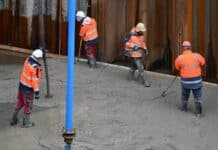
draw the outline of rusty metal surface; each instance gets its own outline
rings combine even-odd
[[[151,70],[158,67],[163,67],[170,69],[173,73],[173,63],[176,57],[181,53],[181,49],[180,45],[183,40],[190,40],[193,44],[193,50],[202,54],[206,58],[207,63],[202,72],[208,77],[213,78],[218,78],[218,60],[216,59],[218,55],[218,28],[217,26],[218,20],[217,0],[135,0],[91,0],[91,11],[90,15],[96,19],[98,24],[99,40],[97,55],[98,60],[109,62],[113,62],[115,60],[124,60],[124,58],[119,57],[119,53],[123,50],[124,44],[122,41],[126,33],[139,21],[145,23],[147,30],[145,37],[151,55],[145,60],[145,67]],[[19,46],[25,48],[32,48],[38,46],[38,23],[33,20],[37,20],[37,16],[26,18],[18,16],[19,12],[15,13],[15,16],[11,15],[13,13],[9,10],[2,10],[0,13],[0,20],[3,20],[0,29],[1,34],[0,41],[1,44],[11,44],[15,46]],[[66,8],[60,9],[60,7],[57,11],[58,16],[56,20],[52,20],[50,15],[45,16],[45,26],[47,47],[52,52],[56,54],[60,48],[62,54],[67,54],[66,50],[67,32],[67,20],[63,18],[60,20],[60,11],[64,12]],[[32,30],[29,29],[30,22],[32,22]],[[58,3],[57,8],[62,6]],[[160,62],[155,66],[156,62]]]

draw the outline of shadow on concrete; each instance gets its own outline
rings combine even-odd
[[[0,125],[0,130],[5,130],[3,129],[11,127],[10,124],[11,117],[14,109],[15,103],[11,103],[7,102],[9,103],[0,103],[0,120],[1,118]],[[34,113],[46,110],[49,108],[36,106],[34,104],[32,113]],[[21,120],[23,111],[21,110],[19,114],[19,123]]]
[[[1,50],[0,51],[0,63],[1,65],[16,64],[23,63],[27,56],[28,56],[27,54],[23,54],[12,52]]]

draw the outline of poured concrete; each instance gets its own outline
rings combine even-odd
[[[75,67],[75,111],[74,126],[77,130],[77,137],[74,139],[73,150],[217,150],[218,144],[218,113],[217,108],[218,104],[217,95],[218,87],[212,84],[204,83],[203,94],[203,106],[204,116],[200,119],[195,117],[193,113],[194,109],[193,97],[190,98],[189,111],[186,113],[179,111],[180,97],[180,83],[178,79],[169,90],[165,98],[159,96],[168,85],[172,81],[174,77],[148,72],[147,77],[152,86],[149,88],[145,88],[140,84],[134,81],[127,81],[128,68],[122,67],[115,67],[111,65],[98,65],[97,70],[90,70],[85,63],[78,63]],[[9,124],[12,112],[16,99],[18,80],[23,62],[0,65],[0,91],[1,95],[0,100],[0,145],[2,150],[22,150],[26,149],[31,150],[58,150],[63,149],[64,145],[63,139],[61,136],[61,131],[64,124],[65,109],[66,65],[66,59],[48,59],[49,70],[51,86],[51,90],[53,97],[49,99],[45,99],[46,88],[45,79],[43,78],[41,88],[42,94],[40,100],[36,101],[32,114],[32,119],[36,122],[36,127],[25,129],[20,128],[20,123],[13,128]]]

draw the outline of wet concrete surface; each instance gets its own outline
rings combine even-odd
[[[4,50],[0,50],[0,63],[1,65],[5,65],[14,64],[23,63],[23,62],[28,55],[16,53],[17,52],[9,52]]]
[[[160,95],[173,79],[174,77],[155,73],[147,72],[146,75],[151,84],[151,88],[146,88],[136,81],[127,81],[128,68],[122,67],[117,67],[98,64],[98,68],[94,70],[88,68],[86,63],[77,63],[75,67],[75,93],[74,126],[77,130],[77,135],[72,146],[72,150],[217,150],[218,144],[218,132],[217,128],[218,124],[217,97],[218,86],[204,83],[203,94],[203,108],[204,116],[201,118],[196,118],[194,114],[194,105],[193,98],[191,95],[187,113],[179,111],[180,99],[180,84],[179,79],[173,84],[165,97],[161,97]],[[61,134],[62,127],[64,126],[66,85],[66,59],[48,59],[52,98],[48,99],[44,97],[46,90],[45,78],[43,78],[41,86],[41,96],[40,100],[34,102],[34,106],[32,114],[32,119],[37,123],[35,127],[26,129],[20,128],[22,113],[20,115],[20,123],[12,128],[9,124],[16,98],[17,92],[18,80],[23,63],[17,63],[0,65],[0,91],[1,95],[0,100],[0,145],[2,150],[10,150],[14,149],[19,150],[27,149],[32,150],[58,150],[63,149],[64,143]]]

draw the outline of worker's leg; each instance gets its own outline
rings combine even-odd
[[[96,68],[96,64],[95,51],[97,46],[95,45],[97,44],[91,44],[93,45],[87,44],[85,46],[86,54],[88,61],[89,67],[92,68]]]
[[[202,94],[201,87],[197,89],[194,89],[192,90],[194,97],[196,109],[196,114],[199,118],[202,113]]]
[[[34,126],[34,122],[30,121],[30,116],[33,105],[33,95],[34,95],[33,91],[28,92],[24,93],[26,94],[25,100],[24,103],[25,101],[24,109],[23,118],[23,122],[22,127],[25,128],[31,127]]]
[[[136,66],[139,71],[139,76],[142,81],[144,86],[146,87],[150,87],[150,84],[146,79],[144,75],[144,67],[142,63],[140,58],[134,58],[133,62],[134,60],[134,63],[135,67]]]
[[[137,68],[135,67],[134,63],[134,59],[132,59],[131,62],[131,64],[128,75],[128,80],[130,80],[130,81],[134,79],[134,74]]]
[[[19,109],[17,109],[15,108],[14,110],[10,124],[11,126],[12,124],[12,126],[17,124],[18,123],[18,119]]]
[[[18,122],[18,115],[20,110],[20,108],[21,110],[24,105],[24,93],[20,87],[19,88],[17,98],[17,103],[14,110],[10,124],[11,125],[16,125]]]
[[[182,102],[181,106],[181,110],[183,111],[187,111],[187,107],[188,101],[190,94],[190,89],[185,89],[187,88],[182,87],[182,96],[181,100],[182,98],[181,102],[182,100],[181,104]]]

